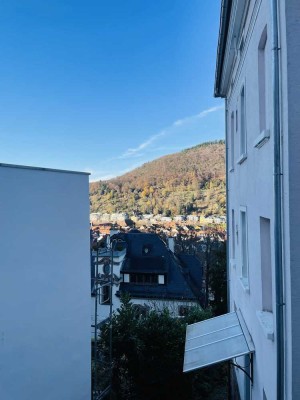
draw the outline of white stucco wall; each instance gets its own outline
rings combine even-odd
[[[88,178],[86,174],[69,173],[37,169],[0,166],[0,252],[1,256],[0,283],[0,398],[4,400],[85,400],[90,398],[90,320],[89,303],[90,299],[89,242],[89,217]]]
[[[241,165],[236,161],[238,152],[238,132],[234,134],[235,145],[234,149],[235,157],[234,168],[228,174],[229,241],[231,309],[240,308],[255,345],[254,372],[254,382],[251,393],[252,399],[262,399],[264,391],[268,400],[276,398],[276,351],[275,308],[274,231],[273,138],[274,128],[272,122],[273,111],[272,90],[272,33],[271,2],[266,0],[257,0],[249,3],[249,10],[243,27],[244,37],[244,51],[236,51],[233,66],[224,70],[228,84],[227,91],[227,145],[229,149],[229,166],[231,159],[231,113],[239,108],[239,95],[242,85],[246,86],[246,98],[247,157]],[[300,4],[298,0],[278,0],[279,45],[281,112],[283,198],[282,199],[283,237],[284,298],[285,390],[285,399],[295,399],[300,397],[299,372],[300,351],[299,340],[300,331],[299,316],[300,298],[299,294],[300,276],[299,263],[300,263],[298,234],[300,219],[299,205],[300,201],[300,191],[299,176],[300,170],[299,107],[300,79],[299,75],[300,63]],[[260,227],[260,217],[270,219],[271,227],[271,252],[273,299],[273,318],[274,340],[266,337],[266,331],[256,313],[262,311],[262,277]],[[268,37],[266,50],[267,104],[267,127],[270,131],[270,139],[260,148],[253,146],[259,134],[258,57],[257,51],[260,35],[266,25]],[[241,280],[241,231],[240,208],[246,206],[247,214],[249,285],[247,289]],[[246,398],[244,391],[245,378],[242,373],[237,371],[237,375],[242,399]],[[241,1],[233,1],[233,16]],[[235,213],[235,223],[232,227],[232,209]],[[235,241],[235,256],[233,256],[232,242]],[[234,41],[229,43],[232,52]]]
[[[229,195],[228,202],[230,235],[229,240],[231,310],[240,309],[253,340],[255,347],[253,386],[249,394],[245,394],[245,375],[240,371],[236,372],[237,377],[240,388],[241,399],[263,399],[263,390],[268,400],[276,399],[276,341],[266,337],[266,331],[263,326],[263,320],[257,316],[263,311],[262,300],[262,282],[260,228],[260,217],[269,219],[271,227],[272,274],[273,298],[273,312],[271,320],[275,329],[275,289],[273,234],[274,221],[273,182],[273,150],[272,101],[272,66],[270,2],[266,0],[251,2],[244,26],[244,47],[242,51],[237,51],[231,77],[231,85],[228,95],[227,106],[227,145],[231,149],[231,113],[234,112],[234,119],[236,124],[236,110],[238,110],[238,128],[234,135],[234,167],[228,174],[228,183]],[[254,146],[261,133],[259,123],[258,72],[258,48],[260,39],[265,26],[267,26],[266,65],[266,97],[267,101],[266,126],[271,132],[270,139],[259,148]],[[247,158],[241,163],[237,162],[240,155],[239,148],[239,135],[241,127],[240,114],[240,93],[243,85],[245,89],[246,112]],[[247,216],[248,274],[248,286],[242,282],[241,210],[246,210]],[[235,240],[235,257],[232,253],[232,240]],[[232,228],[232,209],[235,215],[235,224]],[[243,366],[243,359],[238,360]]]

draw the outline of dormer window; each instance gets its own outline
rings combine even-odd
[[[157,284],[159,283],[159,279],[157,274],[143,273],[133,273],[135,274],[130,274],[130,283],[150,285],[148,284]]]
[[[142,249],[142,254],[147,256],[148,255],[152,252],[152,245],[148,244],[145,244]]]

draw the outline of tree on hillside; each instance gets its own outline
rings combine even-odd
[[[167,215],[174,215],[184,213],[200,212],[200,206],[204,214],[214,213],[222,215],[225,211],[225,146],[222,141],[203,144],[184,151],[159,158],[119,177],[107,181],[93,182],[90,185],[91,212],[116,212],[125,211],[131,213],[137,209],[142,213],[157,212]]]

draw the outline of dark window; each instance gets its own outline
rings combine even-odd
[[[143,255],[147,255],[151,254],[152,250],[152,245],[148,244],[144,244],[146,245],[143,245],[142,252]]]
[[[109,305],[110,303],[110,286],[108,285],[104,285],[106,286],[102,286],[101,291],[101,304],[106,305],[106,304]]]
[[[130,274],[130,283],[141,284],[158,284],[158,275],[156,274]]]

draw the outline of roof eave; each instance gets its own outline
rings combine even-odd
[[[227,38],[229,23],[232,4],[232,0],[222,0],[221,8],[219,33],[218,44],[217,56],[215,77],[214,97],[225,97],[225,93],[222,92],[221,87],[221,82],[223,67],[224,58],[225,54]]]

